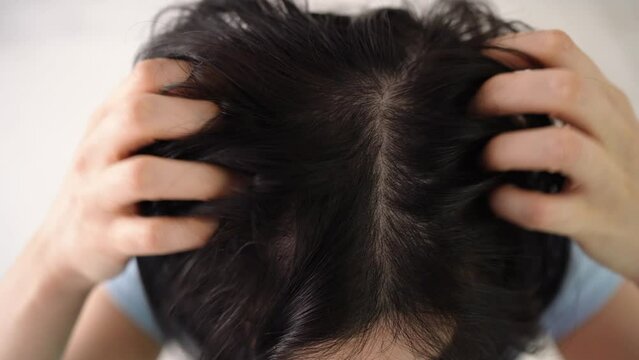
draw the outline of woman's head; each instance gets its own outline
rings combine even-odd
[[[528,346],[538,333],[537,320],[561,281],[567,246],[566,239],[521,229],[494,217],[485,200],[489,190],[504,182],[550,191],[562,185],[561,176],[523,172],[489,173],[480,168],[481,149],[490,137],[505,131],[551,124],[545,116],[478,118],[467,112],[472,96],[487,78],[511,69],[481,54],[488,38],[517,31],[522,25],[500,20],[483,5],[464,1],[441,1],[422,14],[399,9],[380,9],[354,17],[309,13],[284,0],[207,0],[185,9],[172,26],[151,40],[139,57],[172,57],[193,63],[191,78],[166,90],[168,94],[215,101],[222,112],[200,132],[178,140],[155,142],[138,153],[220,164],[254,177],[249,189],[226,199],[207,202],[161,201],[140,203],[143,215],[192,215],[221,217],[221,226],[205,247],[196,251],[159,257],[137,258],[148,294],[164,329],[207,358],[229,359],[350,358],[394,343],[392,350],[420,358],[465,359],[510,358]]]

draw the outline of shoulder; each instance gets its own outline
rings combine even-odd
[[[154,316],[146,295],[139,273],[137,262],[133,259],[128,262],[123,272],[105,283],[105,289],[115,304],[138,326],[154,339],[160,343],[164,343],[164,336]]]
[[[545,312],[541,320],[541,324],[555,340],[559,340],[569,334],[601,309],[612,297],[623,281],[622,277],[608,269],[598,264],[586,254],[573,242],[570,249],[570,256],[562,284],[556,297]]]
[[[571,247],[569,260],[561,287],[556,297],[542,316],[541,324],[555,340],[559,340],[572,332],[600,310],[611,298],[622,282],[622,277],[595,262],[573,243]],[[148,303],[140,277],[136,260],[131,260],[122,273],[106,282],[105,287],[115,304],[141,328],[160,343],[164,341],[164,337]]]

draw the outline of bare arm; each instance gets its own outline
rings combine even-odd
[[[67,277],[64,272],[49,264],[42,262],[43,258],[39,242],[32,242],[22,254],[0,283],[0,348],[0,359],[52,359],[58,357],[62,352],[77,316],[91,287],[91,283],[78,281],[73,277]]]
[[[137,360],[154,359],[158,356],[161,346],[130,320],[113,302],[103,286],[100,286],[93,290],[84,307],[72,335],[63,360],[102,359]]]
[[[189,217],[141,217],[134,210],[136,203],[143,200],[207,200],[223,196],[236,185],[234,176],[226,169],[205,164],[143,155],[129,155],[155,139],[173,139],[192,133],[216,116],[218,108],[210,102],[158,95],[164,86],[184,81],[188,76],[185,64],[166,59],[152,59],[138,63],[132,74],[105,104],[96,111],[81,142],[60,192],[43,223],[12,267],[0,281],[0,360],[27,359],[32,360],[59,359],[63,353],[80,312],[94,286],[120,272],[131,256],[165,254],[194,249],[205,244],[217,227],[216,219]],[[80,322],[68,356],[95,359],[100,348],[131,343],[131,354],[153,354],[152,347],[139,336],[128,337],[123,334],[136,334],[113,307],[109,309],[99,291],[90,300]]]

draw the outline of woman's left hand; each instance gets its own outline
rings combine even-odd
[[[494,136],[484,150],[485,167],[496,171],[519,170],[542,170],[560,172],[569,178],[568,184],[562,193],[548,194],[523,189],[510,185],[501,186],[492,193],[491,205],[496,214],[524,228],[555,233],[571,237],[595,260],[617,272],[639,283],[639,123],[628,97],[605,77],[593,61],[578,48],[568,35],[558,30],[547,30],[509,35],[492,40],[491,44],[525,52],[543,64],[545,68],[499,74],[488,80],[480,89],[471,108],[475,113],[492,116],[522,114],[547,114],[566,123],[563,127],[553,126],[509,132]],[[487,55],[510,66],[522,69],[530,66],[503,51],[486,50]]]

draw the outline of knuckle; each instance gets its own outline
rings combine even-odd
[[[148,156],[143,156],[136,156],[130,159],[124,175],[125,179],[123,179],[131,191],[138,193],[143,193],[150,186],[151,172],[153,164],[153,159]]]
[[[90,166],[89,152],[85,151],[79,151],[72,161],[72,170],[77,174],[85,174],[89,172]]]
[[[559,171],[561,168],[578,160],[581,150],[581,145],[579,140],[576,136],[573,131],[566,128],[557,128],[551,136],[548,136],[546,146],[547,156],[550,160],[553,171]]]
[[[151,221],[141,226],[138,236],[137,241],[140,249],[144,251],[150,252],[155,251],[160,249],[162,242],[162,238],[165,232],[162,225],[161,221]]]
[[[129,130],[132,128],[137,128],[141,127],[144,120],[149,114],[151,107],[149,96],[142,94],[141,95],[131,96],[123,105],[122,126]]]
[[[575,45],[572,39],[565,31],[557,29],[553,29],[544,31],[544,49],[551,55],[555,55],[566,51],[571,49]]]
[[[581,95],[584,84],[582,78],[575,72],[567,70],[558,70],[550,77],[549,86],[554,97],[558,103],[557,106],[563,106],[567,104],[573,104],[577,102]]]
[[[538,229],[547,229],[552,228],[553,224],[552,224],[554,215],[548,201],[543,201],[546,199],[532,199],[528,204],[524,212],[525,220],[531,228]]]

